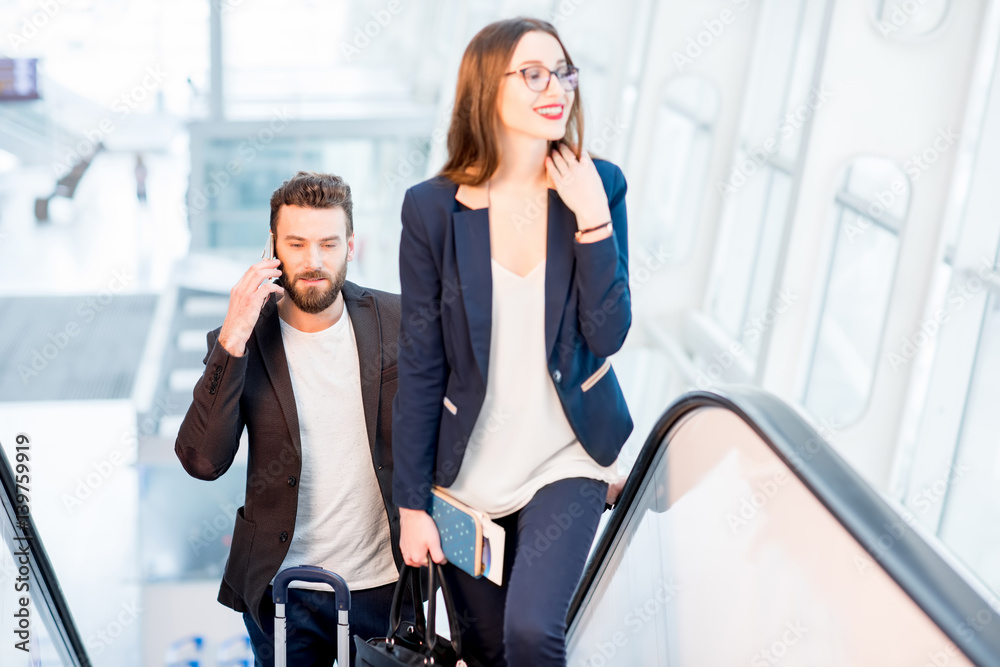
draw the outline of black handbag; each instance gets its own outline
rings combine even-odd
[[[460,629],[452,600],[439,565],[431,562],[428,568],[428,584],[427,588],[428,606],[426,623],[421,601],[420,570],[406,565],[402,567],[394,593],[390,612],[389,637],[373,638],[365,642],[359,636],[355,636],[356,654],[356,667],[389,667],[439,665],[443,667],[481,667],[481,663],[462,652]],[[437,587],[441,589],[449,621],[451,641],[438,636],[435,630]],[[400,607],[407,587],[411,588],[414,610],[415,622],[402,627]]]

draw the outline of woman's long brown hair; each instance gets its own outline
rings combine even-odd
[[[567,64],[572,65],[572,61],[552,24],[539,19],[520,17],[491,23],[478,32],[468,45],[461,61],[452,116],[447,139],[448,159],[438,174],[457,184],[480,185],[494,174],[499,164],[498,130],[499,120],[497,101],[500,85],[517,44],[526,32],[539,31],[552,35],[562,47]],[[577,90],[567,118],[566,133],[562,140],[550,142],[553,148],[560,144],[566,144],[579,159],[583,140],[583,119],[579,88]]]

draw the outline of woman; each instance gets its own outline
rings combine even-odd
[[[463,643],[490,665],[565,665],[565,617],[608,497],[620,490],[614,462],[633,425],[608,357],[619,349],[631,325],[624,179],[618,167],[582,152],[582,118],[576,71],[554,28],[545,21],[520,18],[495,22],[475,35],[461,63],[448,141],[449,159],[438,176],[409,189],[403,202],[400,256],[402,319],[399,343],[399,385],[394,404],[394,501],[401,507],[401,551],[409,565],[444,561],[437,530],[426,510],[432,484],[439,484],[464,503],[485,512],[506,530],[503,587],[448,566],[444,569],[463,624]]]

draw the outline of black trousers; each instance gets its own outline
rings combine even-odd
[[[468,647],[485,665],[518,667],[539,666],[566,666],[566,618],[570,602],[581,578],[606,500],[607,484],[592,479],[572,478],[555,482],[540,489],[526,506],[513,514],[496,520],[506,531],[503,586],[499,587],[485,578],[476,579],[449,564],[444,569],[461,627],[463,651]]]

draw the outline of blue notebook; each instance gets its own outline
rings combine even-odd
[[[476,578],[485,577],[498,585],[502,585],[504,529],[489,519],[485,514],[462,503],[436,485],[432,490],[429,512],[436,524],[440,535],[442,549],[449,562]]]

